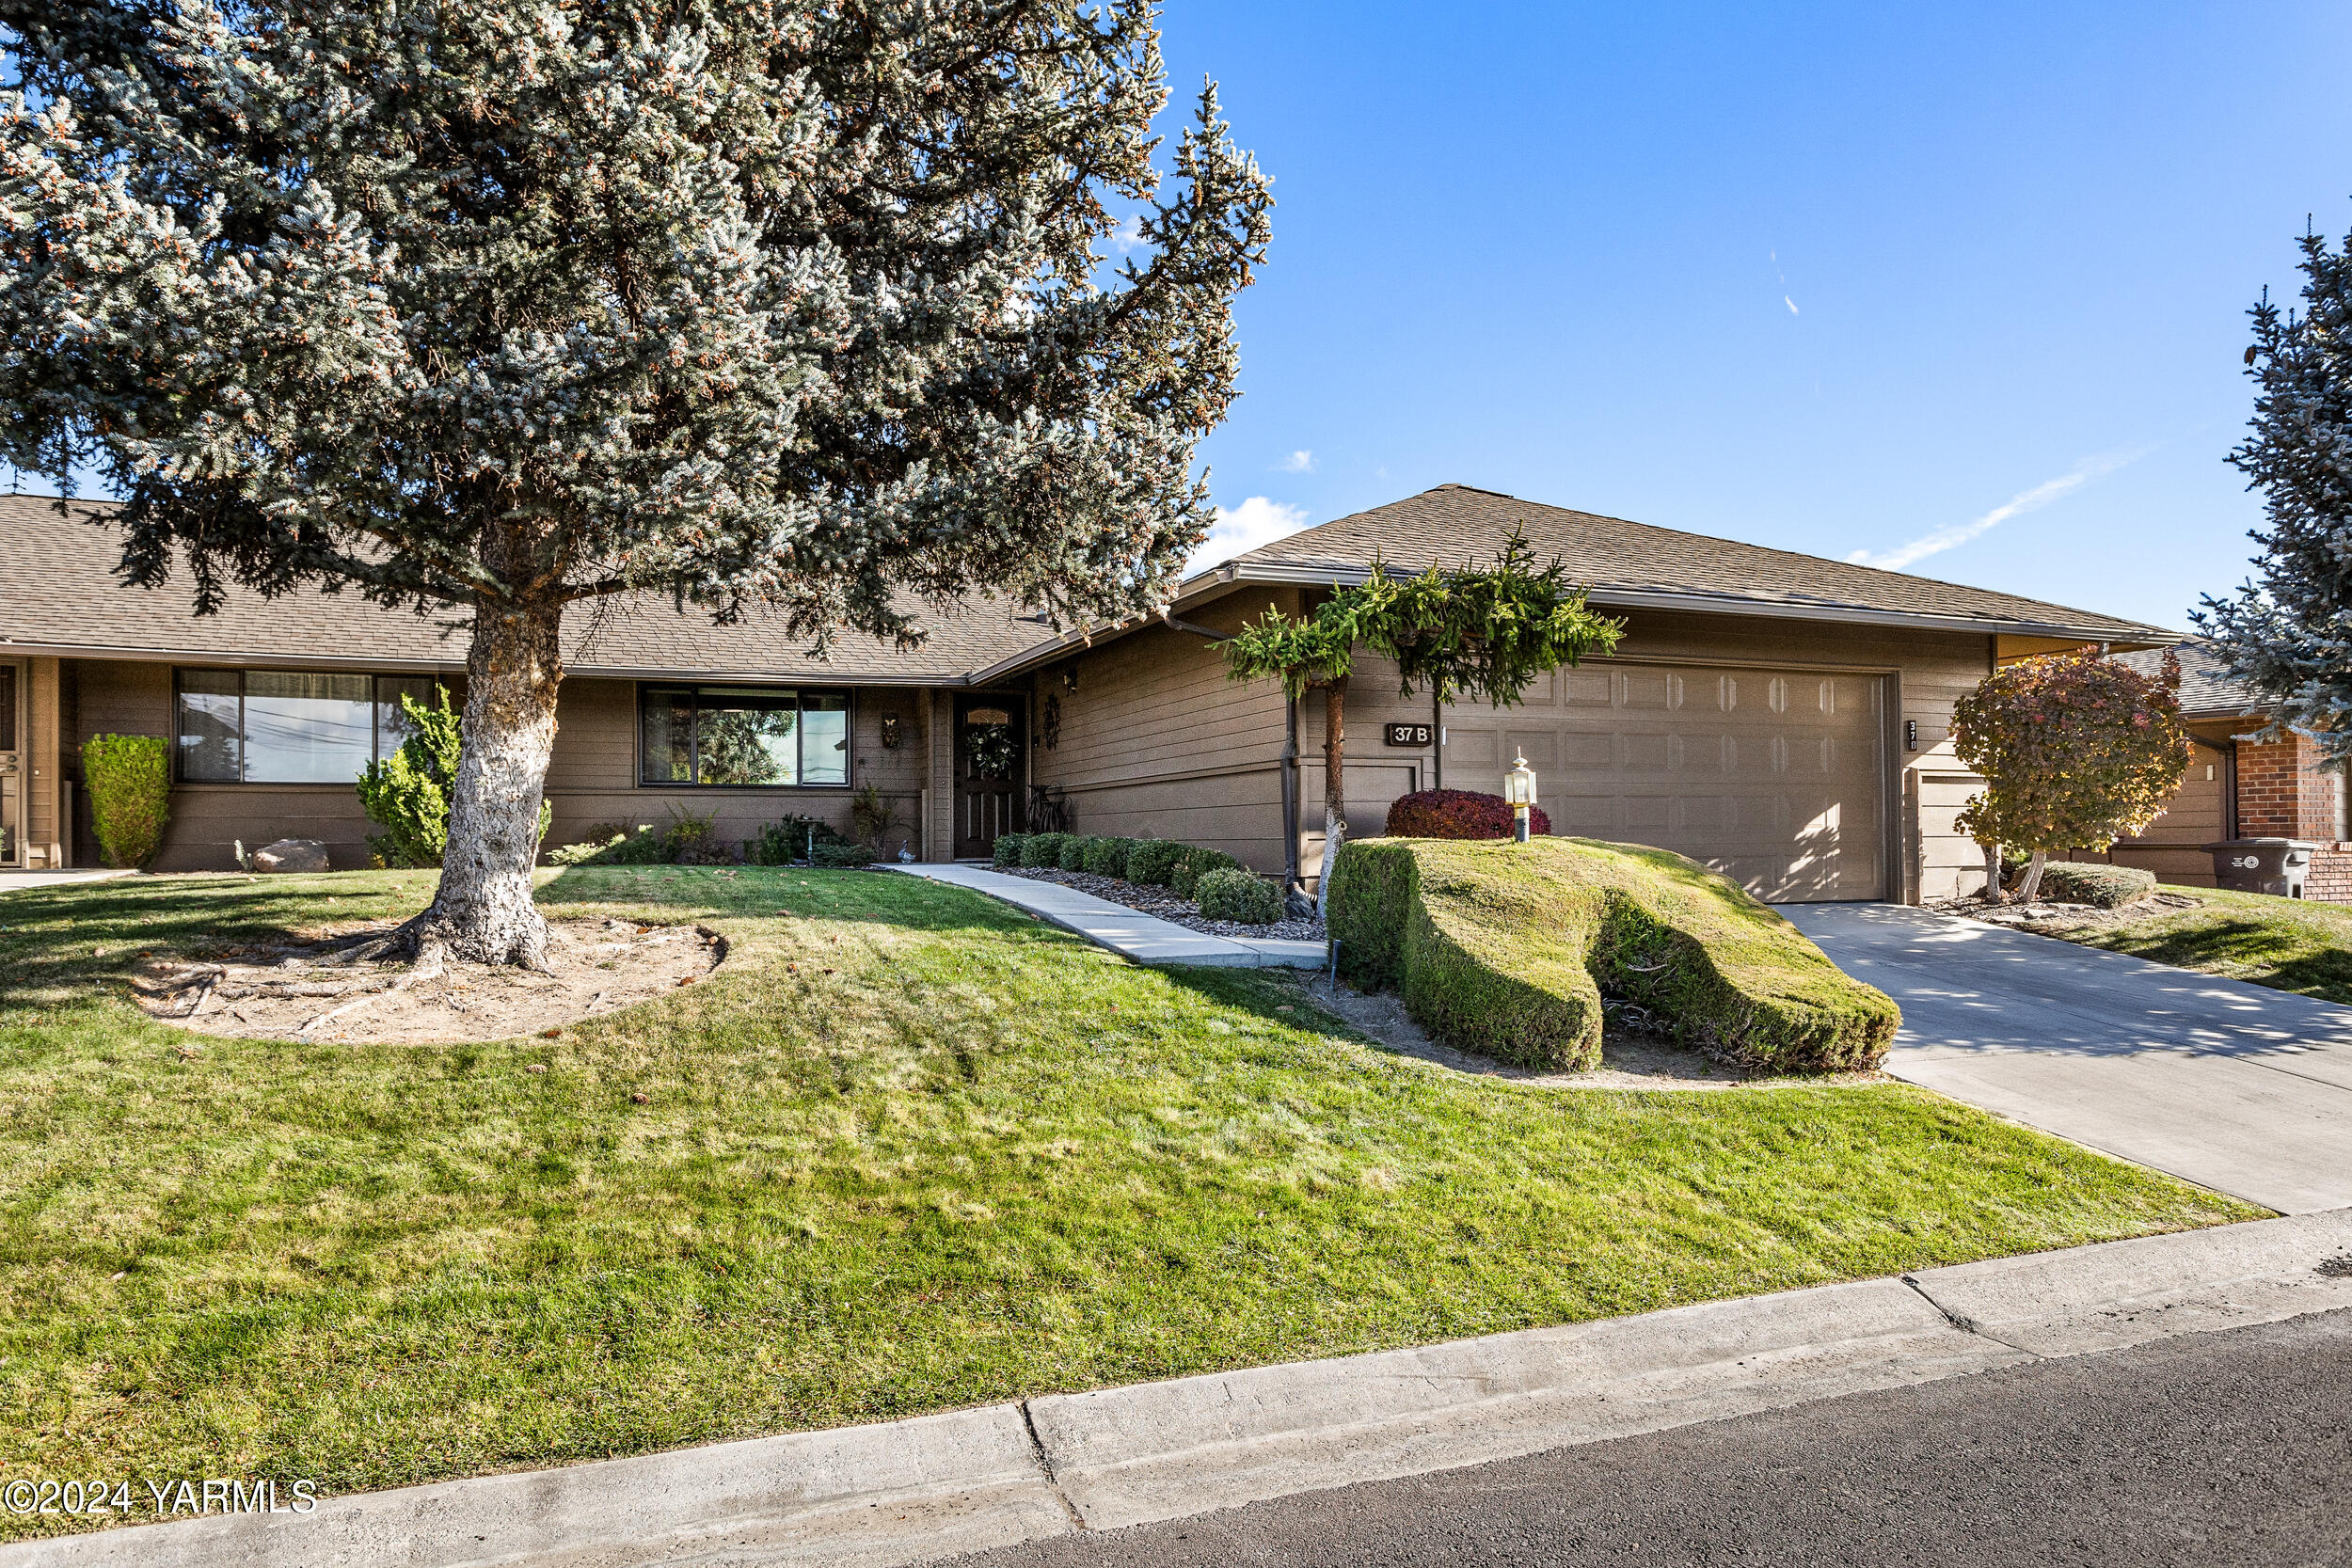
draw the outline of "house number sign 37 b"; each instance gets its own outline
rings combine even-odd
[[[1384,744],[1390,747],[1424,748],[1433,744],[1435,739],[1435,726],[1426,722],[1391,722],[1384,725]]]

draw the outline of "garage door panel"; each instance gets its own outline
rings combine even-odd
[[[1654,845],[1689,855],[1772,899],[1876,898],[1882,891],[1883,752],[1880,676],[1789,671],[1613,664],[1559,672],[1553,710],[1452,708],[1447,717],[1446,782],[1456,787],[1498,792],[1514,755],[1523,752],[1539,776],[1539,795],[1557,832]]]

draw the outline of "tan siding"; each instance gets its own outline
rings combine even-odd
[[[26,835],[34,864],[54,869],[68,864],[68,830],[62,818],[62,771],[65,759],[61,743],[62,700],[60,659],[36,658],[29,661],[30,676],[25,717],[28,744],[23,750],[25,777]]]

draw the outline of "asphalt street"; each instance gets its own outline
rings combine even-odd
[[[2061,1359],[1406,1480],[1314,1493],[1162,1525],[1045,1542],[962,1560],[975,1568],[1199,1565],[1472,1565],[1818,1564],[1992,1565],[2352,1564],[2352,1311],[2166,1340],[2128,1351]]]

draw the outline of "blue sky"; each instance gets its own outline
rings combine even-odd
[[[1543,501],[2012,591],[2185,629],[2189,606],[2243,579],[2260,504],[2224,460],[2250,409],[2245,311],[2265,285],[2291,293],[2305,215],[2337,236],[2352,227],[2352,9],[2339,6],[1401,6],[1172,0],[1163,40],[1180,94],[1214,74],[1238,135],[1278,181],[1272,261],[1240,307],[1244,396],[1205,450],[1228,532],[1256,540],[1455,480]]]

